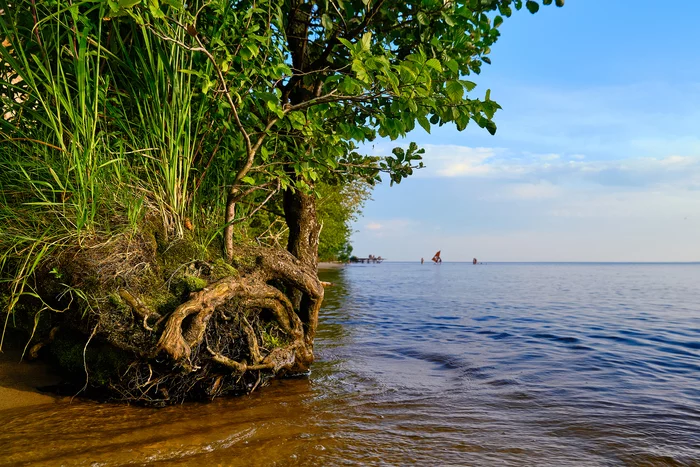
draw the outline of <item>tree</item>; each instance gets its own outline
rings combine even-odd
[[[483,99],[469,97],[476,85],[465,77],[479,72],[499,34],[498,27],[515,10],[526,6],[531,13],[537,12],[540,4],[531,0],[426,0],[416,4],[383,0],[355,0],[323,1],[287,0],[281,4],[217,1],[174,8],[183,18],[175,20],[161,11],[158,0],[153,0],[148,10],[117,4],[115,14],[129,13],[164,40],[180,43],[185,49],[204,54],[209,62],[210,75],[201,70],[204,90],[219,84],[216,90],[228,105],[237,129],[245,142],[244,163],[238,168],[229,193],[226,223],[234,221],[236,204],[246,192],[241,185],[252,169],[264,163],[271,150],[285,170],[266,174],[284,179],[285,211],[292,230],[288,249],[309,263],[314,259],[316,229],[308,193],[321,172],[341,170],[347,175],[376,179],[378,170],[388,171],[393,183],[412,173],[412,163],[420,159],[414,151],[380,162],[352,155],[353,141],[371,140],[378,135],[394,139],[404,136],[418,124],[429,132],[432,125],[455,124],[461,131],[472,121],[493,133],[496,129],[493,118],[498,107],[487,90]],[[187,30],[190,35],[181,41],[175,39],[177,28]],[[276,143],[266,151],[262,147],[269,138]],[[230,250],[230,228],[225,237]],[[169,12],[177,2],[167,1]],[[242,34],[236,29],[246,25]]]
[[[10,311],[19,295],[29,295],[51,309],[57,307],[36,291],[22,292],[49,253],[62,249],[99,265],[100,278],[117,289],[101,286],[99,300],[88,301],[89,310],[121,302],[143,318],[143,329],[122,346],[135,353],[149,341],[155,348],[139,355],[142,371],[134,378],[141,382],[158,352],[192,374],[190,381],[221,388],[216,365],[239,371],[305,371],[313,360],[313,340],[323,293],[316,274],[319,240],[318,198],[330,184],[346,195],[355,187],[378,182],[383,172],[396,184],[422,166],[422,150],[413,143],[383,159],[360,154],[355,144],[381,137],[402,138],[418,125],[429,132],[434,125],[455,124],[460,131],[472,122],[492,133],[496,130],[493,118],[499,107],[486,90],[482,97],[474,97],[475,83],[468,78],[485,64],[503,19],[524,7],[534,14],[540,5],[531,0],[423,0],[415,4],[391,0],[106,0],[20,0],[0,2],[0,25],[8,43],[0,51],[4,63],[1,96],[5,111],[0,177],[6,178],[0,216],[22,226],[0,240],[9,243],[0,260],[0,270],[12,270]],[[180,294],[181,304],[150,325],[159,312],[117,282],[135,271],[162,270],[154,282],[169,289],[174,276],[186,281],[187,264],[212,272],[206,288],[185,284],[194,295]],[[235,236],[236,226],[265,212],[265,206],[281,206],[288,231],[287,252],[256,248],[244,251]],[[196,255],[189,250],[171,270],[163,259],[174,250],[161,237],[180,241],[193,228],[191,217],[200,229],[214,228],[205,245],[220,235],[224,257],[246,274],[214,267],[209,247]],[[117,226],[133,229],[121,238],[130,252],[132,238],[138,238],[142,261],[106,250],[119,241],[93,245]],[[94,330],[78,325],[83,334],[101,336],[98,327],[123,317],[99,314]],[[145,229],[150,211],[157,211],[166,233]],[[76,294],[85,272],[73,266],[67,273],[78,278],[65,293]],[[216,311],[226,307],[253,309],[232,319]],[[177,380],[168,366],[158,384]],[[99,261],[126,257],[118,268]],[[268,340],[270,349],[261,353],[257,342]],[[338,225],[337,238],[347,235],[347,226]],[[144,282],[139,290],[145,293],[155,289]],[[64,274],[54,267],[44,277]],[[36,239],[21,230],[35,229]]]
[[[315,188],[319,196],[317,200],[317,210],[321,230],[319,238],[319,245],[318,256],[320,261],[347,261],[352,253],[352,247],[350,243],[350,237],[352,233],[352,222],[357,219],[365,202],[369,198],[371,188],[366,182],[357,181],[342,185],[330,185],[321,183]]]

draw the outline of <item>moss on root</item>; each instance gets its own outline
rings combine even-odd
[[[82,246],[64,250],[41,268],[35,279],[40,298],[26,296],[16,308],[11,327],[22,331],[34,353],[51,359],[77,387],[82,387],[87,376],[88,389],[114,399],[159,406],[189,400],[208,399],[224,394],[250,392],[275,375],[306,370],[312,359],[312,337],[308,332],[316,323],[301,322],[282,290],[295,287],[311,294],[317,311],[323,293],[314,271],[302,271],[289,253],[239,248],[232,264],[198,243],[192,234],[168,244],[162,231],[151,221],[144,224],[140,231],[84,242]]]

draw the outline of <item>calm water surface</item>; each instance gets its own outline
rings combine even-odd
[[[155,410],[61,399],[51,404],[0,411],[0,463],[113,465],[153,463],[167,465],[533,465],[700,465],[700,265],[564,264],[424,264],[383,263],[323,272],[321,277],[336,284],[328,289],[316,343],[318,359],[309,378],[281,381],[250,396]]]

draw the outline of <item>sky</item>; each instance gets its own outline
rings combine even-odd
[[[439,249],[445,261],[565,261],[700,261],[700,27],[700,2],[684,2],[673,8],[662,8],[657,0],[568,0],[563,8],[543,7],[535,16],[521,10],[501,26],[501,37],[490,54],[492,61],[475,80],[479,85],[470,95],[482,98],[487,88],[492,90],[491,98],[504,107],[494,117],[499,129],[494,136],[472,124],[463,133],[450,126],[436,128],[429,134],[419,128],[399,141],[377,140],[364,148],[369,154],[388,155],[393,148],[414,141],[425,149],[425,168],[392,188],[388,182],[376,187],[360,218],[354,224],[353,244],[355,256],[379,255],[394,261],[427,261]]]

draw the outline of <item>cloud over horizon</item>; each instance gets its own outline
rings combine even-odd
[[[527,152],[519,152],[504,148],[471,147],[467,146],[424,144],[425,153],[424,158],[425,168],[415,172],[415,178],[472,178],[495,179],[525,183],[530,185],[543,183],[553,185],[564,183],[585,183],[609,186],[635,186],[642,187],[657,186],[670,183],[700,190],[700,151],[695,155],[669,155],[662,157],[637,157],[609,160],[592,160],[581,154],[564,155],[560,154],[538,154]],[[382,147],[376,154],[383,154]]]
[[[589,160],[583,155],[540,154],[514,151],[504,148],[475,148],[453,145],[429,145],[426,149],[424,173],[393,188],[383,185],[377,188],[383,200],[381,205],[375,204],[367,219],[358,223],[354,238],[358,253],[371,246],[372,252],[396,260],[411,259],[411,252],[443,248],[451,253],[450,260],[467,262],[473,255],[494,261],[570,261],[579,260],[602,261],[681,261],[700,260],[700,206],[700,156],[639,157],[615,160]],[[469,251],[459,248],[460,243],[469,247]]]
[[[607,38],[580,39],[588,28],[580,23],[582,15],[598,20],[600,4],[579,1],[577,14],[551,22],[542,22],[536,32],[524,23],[509,30],[494,48],[493,63],[474,79],[479,83],[472,97],[482,97],[487,88],[502,108],[494,117],[499,129],[494,137],[474,124],[461,133],[449,125],[433,128],[429,134],[418,128],[401,141],[379,140],[363,148],[374,155],[389,155],[392,148],[413,141],[425,149],[425,168],[392,189],[386,183],[377,187],[365,210],[365,219],[356,223],[353,241],[357,252],[372,252],[396,260],[414,260],[443,247],[449,260],[470,260],[474,255],[483,260],[516,261],[700,261],[700,250],[700,70],[698,50],[690,45],[696,33],[685,28],[662,44],[630,25],[617,26]],[[605,6],[654,25],[659,13],[649,4],[632,10],[620,4]],[[649,51],[663,49],[668,59],[663,66],[650,66]],[[373,231],[367,224],[382,226]],[[557,41],[543,41],[547,37],[556,37]],[[609,46],[625,42],[625,47]]]

